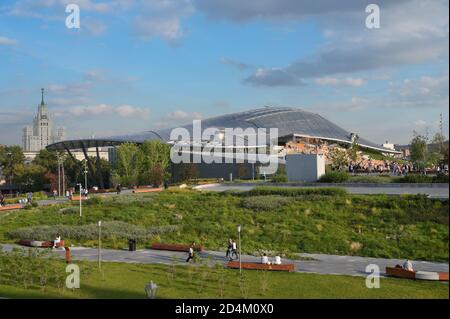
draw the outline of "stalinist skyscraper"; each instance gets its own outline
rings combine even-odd
[[[33,126],[27,126],[23,128],[22,147],[25,152],[38,152],[43,149],[48,145],[65,139],[65,131],[63,127],[58,128],[55,135],[53,129],[53,122],[48,110],[47,106],[44,102],[44,89],[41,89],[42,96],[40,105],[38,105],[38,111],[34,118],[33,122]]]

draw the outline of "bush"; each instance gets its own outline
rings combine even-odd
[[[335,171],[327,173],[325,175],[321,176],[318,182],[325,183],[342,183],[347,181],[350,179],[350,175],[346,172],[342,171]]]
[[[292,199],[278,195],[269,195],[267,196],[256,196],[250,197],[243,199],[242,203],[242,207],[258,211],[264,211],[273,210],[289,203]]]
[[[41,226],[21,228],[8,232],[7,236],[12,239],[45,240],[51,240],[58,232],[63,239],[82,240],[94,240],[98,238],[98,224],[88,224],[90,225],[76,226],[63,225],[45,226]],[[134,238],[140,241],[144,241],[154,236],[176,231],[179,228],[175,225],[171,225],[146,228],[137,226],[122,222],[114,221],[112,222],[104,222],[102,225],[102,238],[107,239],[123,239]]]
[[[431,176],[418,174],[416,175],[409,175],[402,177],[397,178],[393,181],[395,182],[400,183],[449,183],[449,176],[441,174],[436,176]]]
[[[64,263],[60,260],[55,260],[55,256],[49,256],[48,252],[43,252],[36,249],[31,249],[27,250],[21,249],[15,249],[11,252],[4,252],[0,246],[0,267],[1,271],[0,280],[0,284],[7,285],[18,286],[26,289],[31,288],[40,288],[45,290],[48,287],[62,288],[65,280]]]
[[[348,194],[346,190],[341,188],[321,187],[300,188],[290,187],[264,187],[257,187],[247,192],[241,193],[245,196],[261,196],[270,195],[293,196],[314,195],[337,196]]]
[[[448,175],[440,174],[434,177],[433,178],[433,183],[449,183],[449,177]]]

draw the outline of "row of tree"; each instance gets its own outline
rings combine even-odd
[[[64,174],[65,189],[78,183],[84,183],[84,174],[85,166],[84,161],[80,161],[72,158],[65,154],[59,154],[55,151],[41,150],[31,163],[27,163],[22,150],[19,146],[0,146],[0,171],[2,176],[6,181],[8,185],[13,185],[15,189],[22,192],[46,190],[49,191],[58,190],[58,184],[62,188],[62,175]],[[108,161],[100,159],[100,169],[107,188],[110,183],[110,166]],[[88,184],[92,186],[97,185],[96,176],[98,176],[97,165],[94,165],[94,171],[88,173]],[[89,158],[94,163],[96,164],[97,158]],[[61,180],[59,182],[58,173],[58,169]],[[64,167],[64,172],[61,168]]]
[[[170,178],[169,166],[170,160],[170,145],[159,141],[147,141],[142,144],[138,145],[131,143],[127,143],[120,145],[117,149],[115,163],[112,176],[115,184],[120,184],[124,186],[145,185],[153,185],[158,186]]]

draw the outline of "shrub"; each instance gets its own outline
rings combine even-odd
[[[61,234],[61,237],[66,239],[81,240],[94,240],[98,238],[98,228],[97,224],[87,224],[89,225],[77,226],[63,225],[45,226],[41,226],[21,228],[8,232],[7,236],[12,239],[46,240],[51,240],[55,235],[57,233]],[[176,231],[179,228],[175,225],[171,225],[145,228],[122,222],[114,221],[112,222],[104,222],[102,225],[102,238],[107,239],[123,239],[134,238],[140,241],[144,241],[151,237],[162,234]]]
[[[350,179],[350,175],[346,172],[342,171],[335,171],[327,173],[325,175],[321,176],[318,182],[325,183],[342,183],[347,181]]]
[[[265,186],[261,187],[257,187],[247,192],[241,193],[245,196],[259,196],[271,195],[292,196],[315,195],[336,196],[343,195],[347,194],[346,190],[341,188],[323,187],[298,188],[292,187],[268,187]]]
[[[396,178],[394,181],[398,183],[449,183],[449,176],[447,175],[439,174],[441,175],[432,176],[417,174],[419,175],[409,175],[402,177]]]
[[[264,211],[273,210],[289,203],[292,199],[278,195],[269,195],[267,196],[254,196],[243,199],[242,203],[242,207],[258,211]]]
[[[45,289],[49,286],[59,288],[63,287],[65,277],[64,266],[62,260],[55,260],[55,256],[49,256],[47,252],[38,251],[37,249],[15,249],[10,252],[4,252],[0,246],[0,267],[1,271],[0,280],[0,284],[16,286],[22,287],[26,289],[31,288],[38,288]]]

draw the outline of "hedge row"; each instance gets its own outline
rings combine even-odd
[[[41,226],[21,228],[8,232],[7,236],[12,239],[16,239],[39,240],[39,241],[50,240],[54,238],[56,233],[59,233],[63,239],[82,240],[94,240],[98,238],[98,224],[87,224],[89,225],[75,226],[65,225]],[[176,231],[179,227],[175,225],[162,226],[147,228],[141,227],[118,221],[113,221],[111,222],[104,222],[102,225],[102,238],[107,239],[125,239],[134,238],[141,242],[154,236]]]
[[[247,192],[243,193],[244,196],[260,196],[271,195],[292,196],[315,195],[338,196],[346,195],[347,191],[343,188],[325,187],[296,188],[294,187],[276,187],[264,186],[262,187],[257,187]]]

